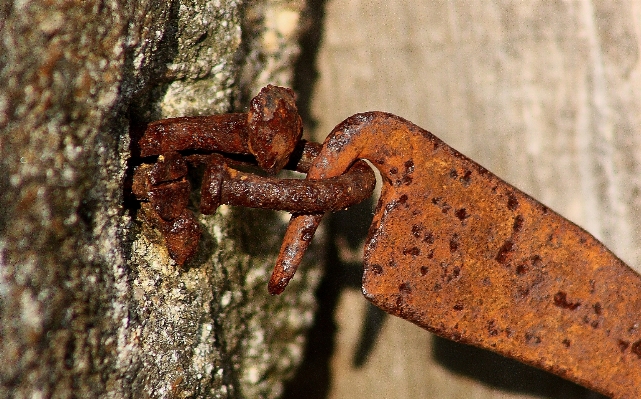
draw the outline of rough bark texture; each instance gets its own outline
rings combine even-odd
[[[326,135],[337,123],[357,112],[376,110],[392,112],[418,124],[500,176],[587,229],[637,270],[641,272],[641,209],[639,205],[641,154],[641,10],[639,2],[551,1],[382,1],[332,0],[320,5],[325,20],[321,46],[317,55],[318,78],[310,109],[317,122],[319,136]],[[324,332],[315,334],[316,345],[326,345],[333,328],[337,328],[328,377],[320,377],[318,389],[330,392],[316,396],[311,379],[300,376],[312,398],[376,397],[395,398],[585,398],[594,395],[553,377],[479,351],[438,340],[408,322],[390,317],[383,319],[359,293],[361,266],[359,249],[351,260],[343,258],[343,274],[333,282],[351,287],[325,302],[330,306],[337,303],[336,327],[328,320]],[[350,214],[350,221],[334,220],[342,252],[355,247],[359,215]],[[307,375],[323,375],[322,365],[306,366]],[[327,273],[328,278],[341,272],[339,267]],[[323,358],[310,349],[309,358]],[[366,226],[372,218],[366,213]]]
[[[299,361],[304,331],[311,322],[314,305],[312,292],[318,271],[305,266],[288,296],[269,298],[265,285],[279,244],[281,222],[275,213],[224,208],[214,216],[200,218],[206,231],[197,258],[180,270],[170,260],[157,233],[140,223],[124,186],[129,165],[130,127],[161,117],[228,112],[267,82],[288,85],[292,75],[291,61],[297,54],[298,19],[303,5],[300,1],[258,2],[188,0],[164,1],[109,0],[72,2],[12,1],[0,5],[0,397],[226,397],[278,397],[283,380]]]

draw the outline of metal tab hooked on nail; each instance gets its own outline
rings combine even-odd
[[[641,277],[588,233],[455,150],[425,130],[397,116],[380,112],[359,113],[338,124],[322,146],[300,140],[300,122],[290,89],[268,86],[253,100],[251,113],[163,120],[150,124],[139,142],[141,157],[157,156],[157,162],[137,167],[132,188],[143,209],[164,234],[170,256],[180,265],[193,256],[201,233],[197,221],[187,206],[190,184],[186,177],[189,165],[206,165],[201,191],[201,212],[210,213],[223,203],[294,211],[269,286],[270,293],[279,294],[287,287],[325,211],[345,208],[370,196],[374,186],[374,173],[362,160],[368,160],[380,171],[383,181],[380,199],[372,221],[364,253],[363,294],[378,307],[448,339],[481,347],[545,370],[615,398],[630,399],[641,396]],[[250,155],[268,172],[275,172],[286,165],[307,173],[307,180],[281,180],[244,174],[231,167],[247,160],[229,154]]]

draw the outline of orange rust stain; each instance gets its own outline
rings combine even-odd
[[[337,126],[324,143],[323,149],[308,173],[309,179],[322,179],[340,175],[357,159],[368,159],[381,173],[384,183],[365,249],[363,293],[374,304],[392,314],[408,320],[443,337],[488,349],[548,371],[615,398],[640,398],[641,392],[641,278],[590,234],[502,180],[423,129],[397,116],[379,112],[353,115]],[[292,218],[270,285],[270,292],[280,294],[290,279],[320,217],[299,215]]]

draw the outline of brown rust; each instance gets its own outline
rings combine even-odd
[[[308,179],[325,179],[340,175],[357,159],[369,159],[383,176],[382,192],[365,248],[363,294],[377,306],[443,337],[488,349],[548,371],[615,398],[641,398],[641,277],[620,260],[590,234],[486,170],[423,129],[397,116],[379,112],[353,115],[337,126],[328,138],[308,174]],[[320,215],[297,215],[292,218],[269,288],[272,293],[282,292],[297,266],[320,219]]]
[[[297,212],[318,213],[346,208],[370,196],[375,184],[375,175],[364,162],[355,163],[344,175],[322,180],[280,179],[249,174],[232,169],[227,164],[247,164],[241,161],[224,158],[228,154],[253,155],[258,165],[270,174],[286,167],[306,173],[313,159],[320,151],[321,145],[300,140],[303,125],[296,109],[293,90],[269,85],[252,100],[250,112],[246,114],[229,114],[199,117],[173,118],[150,123],[138,143],[141,157],[159,156],[155,164],[141,164],[134,172],[132,191],[138,200],[143,201],[142,212],[144,217],[162,232],[171,258],[181,265],[195,254],[201,232],[194,215],[187,207],[190,195],[190,184],[187,179],[188,165],[205,164],[205,172],[202,180],[200,211],[204,214],[212,214],[220,204],[226,204]]]
[[[248,116],[248,128],[249,132],[248,143],[249,150],[256,158],[259,167],[272,174],[282,169],[287,162],[290,155],[294,150],[302,135],[302,121],[297,111],[293,89],[268,85],[261,90],[259,94],[251,100]]]
[[[248,133],[247,128],[247,114],[241,113],[216,115],[172,118],[155,121],[148,124],[143,135],[138,143],[141,157],[160,155],[170,152],[190,150],[197,151],[221,151],[238,154],[250,154],[247,142]]]
[[[141,158],[181,151],[214,152],[221,152],[229,154],[250,154],[255,157],[259,167],[271,174],[276,173],[284,167],[302,137],[302,121],[297,111],[294,92],[288,88],[269,85],[264,88],[251,101],[249,113],[234,113],[205,116],[170,118],[149,123],[138,143]]]
[[[142,157],[158,156],[157,163],[139,165],[134,174],[132,191],[142,202],[141,215],[162,232],[171,258],[181,265],[195,254],[201,232],[195,216],[187,208],[190,190],[186,167],[203,163],[206,167],[201,188],[201,213],[213,213],[220,203],[294,211],[269,288],[273,294],[282,292],[293,275],[325,211],[345,208],[369,196],[374,186],[373,172],[360,159],[370,160],[383,176],[382,192],[365,248],[363,292],[375,305],[444,337],[488,349],[544,369],[615,398],[641,398],[641,278],[588,233],[503,181],[424,130],[403,119],[390,114],[375,112],[354,115],[336,127],[323,146],[300,140],[301,125],[291,90],[268,86],[252,101],[250,113],[170,119],[151,123],[138,143]],[[251,175],[228,167],[244,162],[224,156],[228,154],[252,155],[263,169],[273,174],[284,166],[308,173],[307,180],[281,179]]]
[[[220,187],[212,190],[219,193],[219,203],[247,207],[280,210],[284,210],[294,213],[320,213],[344,209],[358,203],[371,196],[375,183],[375,177],[366,163],[360,162],[352,166],[346,174],[327,179],[317,180],[287,179],[269,178],[241,172],[228,168],[225,177],[221,182]],[[209,185],[206,192],[202,192],[202,199],[211,197],[210,191],[213,187]]]

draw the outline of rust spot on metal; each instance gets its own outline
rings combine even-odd
[[[375,265],[371,265],[371,271],[375,274],[379,275],[383,273],[383,268],[382,266],[378,264],[373,264]]]
[[[506,240],[500,248],[495,258],[497,262],[501,264],[505,264],[508,260],[510,253],[513,251],[514,247],[514,243],[510,240]]]
[[[523,216],[519,215],[517,215],[514,221],[513,226],[513,232],[515,233],[519,233],[523,227],[524,220]]]
[[[458,234],[454,234],[451,238],[449,242],[449,247],[450,253],[452,253],[456,252],[459,248],[459,239]]]
[[[471,178],[472,172],[468,170],[466,170],[460,180],[464,187],[465,187],[469,186],[471,182]]]
[[[626,351],[629,348],[630,344],[628,341],[620,340],[618,340],[618,345],[622,353]]]
[[[412,247],[410,248],[406,248],[403,250],[403,254],[406,255],[417,256],[421,254],[420,249],[417,247]]]
[[[528,270],[528,265],[526,264],[519,264],[516,269],[517,274],[520,275],[526,274]]]
[[[411,294],[412,290],[409,282],[403,282],[399,287],[399,292],[402,294],[407,295]]]
[[[517,209],[519,203],[517,198],[515,194],[509,191],[507,195],[508,197],[507,205],[508,209],[513,211]]]
[[[455,213],[456,216],[459,220],[463,221],[469,217],[470,216],[467,212],[465,208],[463,208],[456,210]]]
[[[574,310],[578,308],[581,305],[580,302],[572,302],[568,301],[567,297],[567,293],[560,291],[554,295],[554,300],[553,298],[554,305],[565,309]]]
[[[421,235],[422,228],[421,227],[417,225],[413,225],[412,228],[412,234],[415,238],[419,238]]]
[[[487,328],[489,335],[489,336],[493,337],[498,335],[499,333],[499,329],[497,328],[497,324],[495,320],[490,320],[489,322],[488,320]]]
[[[601,315],[603,311],[603,308],[599,302],[598,302],[593,305],[593,308],[596,315]]]
[[[368,299],[383,309],[444,337],[482,347],[539,367],[614,398],[641,398],[641,278],[591,235],[448,146],[430,133],[397,116],[380,112],[369,112],[348,118],[334,129],[310,168],[307,179],[325,179],[341,175],[358,159],[370,159],[383,176],[383,187],[368,239],[364,261],[363,291]],[[270,283],[270,293],[280,293],[287,283],[280,270],[292,267],[292,259],[301,255],[290,250],[298,234],[289,233],[314,227],[321,218],[297,214],[291,220],[286,239]],[[304,251],[308,242],[296,242],[296,249]],[[398,143],[413,153],[398,153]]]
[[[525,333],[525,342],[530,345],[537,345],[541,343],[542,341],[541,337],[535,334],[537,333],[533,332],[529,331]]]
[[[641,340],[639,341],[638,341],[633,344],[632,343],[631,350],[632,352],[637,355],[637,357],[641,359]]]

